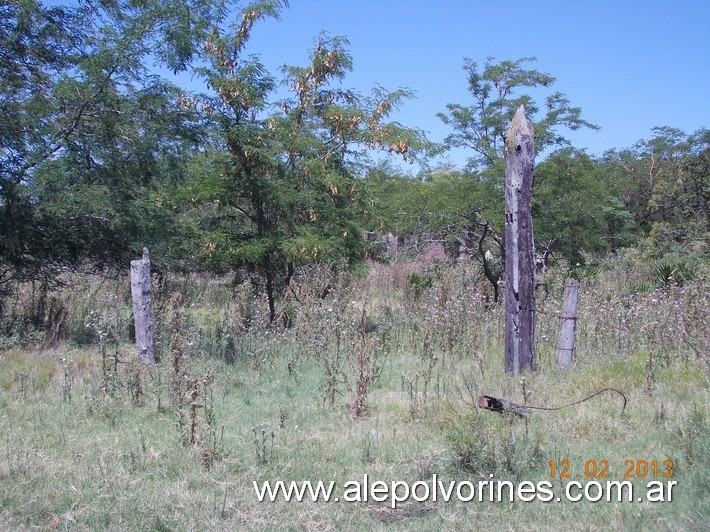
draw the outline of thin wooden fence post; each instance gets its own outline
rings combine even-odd
[[[151,310],[151,300],[150,289],[151,285],[150,264],[148,249],[144,247],[142,260],[130,261],[131,279],[132,305],[134,318],[136,345],[138,352],[138,359],[145,364],[155,364],[153,349],[153,328]]]
[[[506,292],[505,303],[505,355],[504,364],[506,372],[516,374],[524,370],[536,371],[535,336],[536,302],[535,291],[535,259],[531,200],[534,177],[534,133],[532,124],[527,118],[522,104],[516,112],[505,139],[506,182],[505,187],[505,255]]]
[[[557,348],[557,362],[558,368],[564,368],[569,367],[572,363],[575,339],[575,335],[577,315],[576,316],[578,297],[579,283],[577,279],[572,278],[568,278],[565,283],[563,307],[560,317],[561,323],[558,343]]]

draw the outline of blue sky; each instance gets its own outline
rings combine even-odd
[[[530,66],[558,78],[552,89],[566,93],[572,105],[583,108],[583,118],[602,127],[598,132],[587,130],[567,133],[574,146],[599,156],[608,149],[630,147],[639,140],[651,138],[653,126],[672,126],[691,133],[702,127],[710,127],[710,38],[708,34],[710,0],[495,0],[290,0],[290,8],[285,10],[280,21],[270,20],[256,24],[247,52],[258,54],[274,76],[283,64],[302,66],[308,63],[308,53],[321,31],[348,37],[354,68],[342,85],[367,94],[376,85],[392,90],[402,87],[415,91],[416,98],[407,102],[394,118],[405,125],[427,131],[431,140],[440,141],[450,132],[435,114],[445,111],[446,103],[472,104],[462,63],[465,56],[481,64],[490,56],[500,60],[537,57],[537,63]],[[465,163],[466,153],[451,153],[448,160],[459,167]],[[188,81],[186,88],[199,91],[201,84]],[[44,0],[50,4],[74,3],[68,0]]]
[[[567,134],[575,146],[597,156],[608,149],[629,147],[642,138],[649,138],[653,126],[674,126],[689,133],[710,125],[710,39],[707,27],[710,16],[710,0],[680,1],[626,1],[622,0],[554,1],[392,0],[292,0],[280,21],[263,22],[255,26],[248,51],[259,54],[272,73],[282,64],[306,65],[309,51],[321,30],[348,37],[355,67],[342,85],[367,93],[377,84],[391,91],[402,86],[416,91],[416,98],[407,102],[395,118],[405,125],[428,131],[431,139],[439,142],[449,131],[436,116],[449,103],[471,104],[462,63],[465,56],[482,64],[489,55],[500,60],[532,56],[538,58],[534,67],[558,78],[553,88],[566,94],[573,105],[582,107],[584,118],[602,127],[599,132],[587,131]],[[452,154],[450,161],[458,166],[465,160],[462,154]]]

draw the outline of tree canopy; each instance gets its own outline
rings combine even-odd
[[[543,260],[581,264],[630,245],[640,245],[652,258],[668,253],[708,255],[709,133],[704,129],[691,134],[669,127],[655,128],[650,139],[594,157],[572,146],[564,131],[596,127],[561,93],[552,89],[556,78],[533,68],[534,59],[463,61],[471,102],[449,104],[439,116],[451,131],[436,150],[418,129],[392,119],[400,105],[412,105],[413,90],[374,88],[365,94],[345,87],[355,65],[346,37],[317,35],[307,63],[269,72],[251,46],[250,37],[265,19],[277,19],[288,6],[286,1],[266,0],[244,5],[214,0],[80,2],[48,6],[37,0],[16,0],[0,5],[0,291],[19,280],[58,281],[64,269],[122,267],[146,245],[159,267],[245,273],[267,296],[272,321],[278,316],[276,305],[298,267],[316,262],[336,268],[353,267],[371,257],[362,231],[392,232],[415,243],[443,242],[451,256],[466,253],[479,263],[496,296],[502,264],[503,190],[503,136],[516,108],[523,103],[534,124],[538,158],[533,203],[536,241]],[[206,87],[201,94],[161,79],[159,71],[191,71]],[[428,156],[463,147],[470,153],[466,167],[432,166]],[[407,176],[393,161],[418,159],[424,163],[418,177]]]

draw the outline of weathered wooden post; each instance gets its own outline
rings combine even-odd
[[[516,374],[527,369],[536,371],[536,359],[534,339],[536,306],[535,291],[535,260],[531,200],[534,177],[534,133],[532,124],[527,118],[522,104],[516,112],[505,139],[506,178],[505,193],[505,266],[506,284],[505,363],[505,371]]]
[[[153,328],[150,301],[151,303],[150,291],[151,281],[148,249],[144,247],[142,259],[131,261],[131,280],[132,306],[134,319],[136,343],[139,360],[146,364],[154,364],[155,360],[153,352]]]
[[[557,349],[557,362],[558,368],[565,368],[571,365],[572,361],[575,340],[576,318],[579,284],[578,280],[570,277],[566,280],[564,292],[564,298],[562,312],[560,316],[561,324]]]

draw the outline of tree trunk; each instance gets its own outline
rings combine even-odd
[[[526,116],[522,104],[517,110],[507,134],[505,142],[506,166],[506,176],[505,199],[506,203],[505,226],[506,319],[505,328],[505,371],[516,374],[526,369],[536,371],[536,360],[534,339],[536,303],[535,296],[535,260],[531,200],[534,177],[534,134],[532,125]]]
[[[575,340],[576,318],[576,313],[578,297],[579,281],[573,278],[568,278],[565,284],[563,308],[560,318],[561,320],[561,325],[557,349],[557,362],[558,368],[565,368],[571,365],[572,361]]]
[[[494,273],[489,263],[490,262],[483,247],[483,243],[488,233],[490,226],[486,223],[483,227],[481,238],[479,240],[478,247],[483,267],[485,277],[487,278],[493,288],[494,296],[494,303],[497,304],[499,300],[499,288],[498,284],[500,276],[500,272]]]
[[[270,323],[274,323],[276,319],[275,294],[274,283],[274,274],[271,263],[270,259],[265,260],[266,282],[266,287],[267,297],[269,309]]]
[[[131,261],[131,280],[132,306],[134,319],[136,343],[139,360],[146,364],[155,364],[153,349],[153,328],[150,301],[151,303],[150,289],[151,285],[150,264],[147,247],[143,249],[143,259]]]

